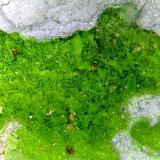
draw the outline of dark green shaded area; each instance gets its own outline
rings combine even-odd
[[[59,39],[48,42],[42,43],[31,40],[22,40],[18,34],[8,35],[0,31],[0,105],[4,107],[3,114],[0,115],[1,127],[8,121],[12,119],[17,119],[24,127],[18,131],[16,150],[11,150],[12,160],[22,159],[35,160],[63,160],[68,157],[86,160],[115,160],[119,158],[113,151],[111,141],[112,137],[120,130],[125,129],[127,118],[123,117],[123,109],[120,108],[122,103],[135,94],[153,93],[159,92],[160,79],[160,38],[154,33],[141,30],[130,22],[126,21],[127,10],[125,6],[122,8],[109,8],[100,18],[97,25],[93,30],[86,32],[80,32],[75,34],[71,37],[64,39]],[[67,146],[73,147],[75,151],[74,154],[69,155],[64,151]],[[72,123],[67,119],[71,113],[76,113],[76,118]],[[17,48],[17,57],[12,56],[12,48]],[[75,130],[66,129],[68,124],[72,124]],[[51,115],[47,114],[52,111]]]
[[[160,126],[159,122],[156,126],[152,127],[150,124],[149,120],[148,119],[144,119],[140,121],[139,121],[132,127],[131,132],[132,137],[136,140],[142,145],[147,147],[155,151],[160,151]]]

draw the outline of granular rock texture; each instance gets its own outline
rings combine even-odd
[[[132,99],[129,100],[130,105],[129,106],[129,112],[131,116],[132,120],[133,121],[139,120],[138,119],[143,117],[145,118],[149,118],[151,123],[151,125],[153,125],[157,124],[159,116],[160,116],[160,98],[159,96],[145,95],[147,96],[140,97],[136,97]]]
[[[19,122],[16,121],[12,121],[7,124],[6,125],[1,134],[0,135],[0,160],[4,160],[4,154],[7,146],[6,141],[7,143],[7,137],[11,134],[18,128],[20,127],[20,126]]]
[[[0,0],[0,29],[9,33],[15,32],[19,32],[25,36],[30,36],[39,39],[49,39],[59,37],[65,37],[70,35],[74,32],[80,30],[86,30],[90,29],[94,27],[98,18],[103,11],[105,9],[110,6],[114,4],[121,4],[131,2],[137,5],[137,24],[141,27],[149,30],[153,30],[159,34],[160,34],[160,0]]]
[[[0,29],[9,33],[16,32],[20,32],[22,35],[34,37],[38,39],[48,39],[58,37],[64,37],[70,35],[74,32],[78,30],[86,30],[90,29],[95,26],[97,19],[104,9],[113,4],[119,4],[124,2],[124,0],[0,0]]]
[[[141,118],[148,118],[150,121],[152,126],[156,125],[158,123],[158,119],[160,115],[160,96],[145,95],[141,97],[135,97],[130,99],[129,102],[128,110],[131,117],[131,118],[128,124],[128,128],[127,129],[123,131],[119,131],[112,140],[112,143],[116,152],[119,154],[120,158],[120,160],[159,160],[160,158],[160,154],[159,152],[155,152],[151,150],[144,146],[141,146],[139,143],[132,139],[132,138],[129,134],[130,129],[135,122]],[[124,107],[122,108],[127,108],[125,107]]]
[[[148,148],[147,150],[147,148],[145,149],[146,148],[141,148],[137,142],[133,140],[132,139],[129,135],[124,132],[118,132],[114,138],[113,138],[112,142],[114,146],[114,148],[119,155],[120,156],[120,160],[151,160],[150,156],[147,155]]]
[[[139,15],[137,20],[137,24],[141,27],[148,30],[152,30],[159,34],[160,36],[160,1],[158,0],[133,0],[137,6],[138,6],[140,11],[139,10]]]
[[[86,30],[90,29],[94,27],[98,18],[103,11],[105,9],[109,6],[116,4],[122,4],[126,2],[132,2],[137,5],[137,9],[139,14],[137,17],[137,24],[141,27],[149,30],[153,30],[159,34],[160,34],[160,0],[75,0],[31,0],[0,0],[0,29],[9,33],[18,32],[25,36],[30,36],[39,39],[49,39],[59,37],[65,37],[70,35],[74,32],[80,30]]]

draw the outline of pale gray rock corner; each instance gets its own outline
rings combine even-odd
[[[8,136],[14,133],[16,129],[18,129],[20,126],[19,122],[13,120],[13,121],[7,123],[2,131],[2,133],[0,135],[0,160],[5,160],[4,153],[5,155],[5,151],[7,147],[7,140]]]
[[[137,5],[137,9],[140,11],[137,19],[137,23],[139,26],[149,30],[153,30],[159,34],[160,34],[160,0],[22,0],[0,0],[0,29],[7,32],[7,33],[20,32],[20,34],[26,37],[28,36],[43,40],[44,39],[50,39],[60,37],[65,37],[70,35],[76,31],[83,30],[88,30],[94,27],[98,18],[103,11],[105,9],[110,6],[114,4],[123,4],[126,2],[131,2],[131,1]]]
[[[130,127],[134,123],[141,118],[147,118],[149,119],[152,126],[156,125],[158,122],[160,114],[160,96],[159,96],[145,95],[147,96],[140,97],[136,97],[129,100],[129,107],[128,109],[131,116]]]
[[[158,122],[160,114],[160,96],[145,95],[141,97],[136,97],[129,99],[128,103],[129,103],[128,107],[121,106],[124,108],[128,108],[128,111],[131,117],[129,122],[128,123],[128,127],[127,129],[123,131],[119,131],[112,140],[112,143],[116,152],[119,154],[120,160],[159,160],[160,158],[160,153],[158,152],[153,151],[144,146],[141,146],[139,143],[132,139],[132,138],[129,134],[129,132],[133,124],[141,118],[147,118],[149,119],[152,126],[156,125]]]
[[[148,30],[152,30],[156,32],[159,36],[160,34],[160,0],[135,0],[135,1],[133,0],[137,6],[140,6],[140,14],[137,20],[137,24],[141,27]]]
[[[9,33],[15,32],[19,32],[25,36],[30,36],[39,39],[49,39],[59,37],[65,37],[70,35],[74,32],[78,30],[88,30],[94,27],[99,16],[106,7],[115,4],[119,4],[124,2],[124,0],[22,0],[0,0],[0,29]]]
[[[118,132],[114,138],[113,138],[112,142],[114,146],[115,151],[119,154],[120,160],[151,160],[151,158],[147,153],[148,149],[147,148],[145,149],[144,147],[144,149],[140,147],[138,143],[131,138],[131,136],[124,132]]]

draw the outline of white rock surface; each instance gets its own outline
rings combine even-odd
[[[128,110],[131,117],[130,121],[128,123],[128,127],[127,129],[123,131],[119,131],[112,140],[112,143],[116,152],[119,154],[120,160],[160,160],[160,153],[158,152],[153,151],[144,146],[141,146],[139,143],[132,139],[130,135],[129,136],[129,132],[133,124],[138,120],[145,117],[150,119],[151,125],[155,126],[158,122],[158,118],[160,115],[160,96],[145,95],[141,97],[136,97],[129,99],[129,103]],[[125,107],[124,107],[122,108],[127,108]]]
[[[132,122],[137,120],[143,117],[145,118],[149,118],[151,123],[151,125],[156,125],[158,121],[158,119],[160,115],[160,96],[158,96],[146,95],[142,97],[136,97],[129,100],[129,112],[131,116]]]
[[[160,35],[160,0],[133,0],[137,5],[138,7],[139,5],[140,13],[138,20],[137,18],[137,23],[139,26],[148,30],[152,30],[156,32],[156,33]]]
[[[0,0],[0,29],[9,33],[16,32],[20,32],[22,35],[34,37],[38,39],[48,39],[58,37],[64,37],[70,35],[74,32],[78,30],[87,30],[93,27],[96,23],[98,17],[106,7],[115,4],[123,3],[125,0]]]
[[[0,29],[9,33],[16,32],[20,32],[22,35],[34,37],[38,39],[49,39],[59,37],[63,37],[71,35],[74,32],[78,30],[86,30],[90,29],[94,27],[99,16],[102,12],[105,9],[109,6],[115,4],[121,4],[126,2],[131,1],[137,5],[139,15],[137,19],[137,24],[141,27],[149,30],[153,30],[159,34],[160,34],[160,0],[0,0]]]
[[[6,141],[7,143],[7,137],[11,134],[18,128],[20,127],[20,126],[19,122],[15,121],[10,121],[12,122],[7,123],[2,132],[0,135],[0,160],[4,160],[5,159],[4,156],[5,151],[7,146]]]
[[[120,160],[151,160],[151,158],[147,153],[148,149],[146,149],[146,150],[140,147],[138,143],[131,138],[127,133],[123,132],[118,132],[114,138],[113,138],[112,142],[114,146],[114,148],[119,155],[120,156]]]

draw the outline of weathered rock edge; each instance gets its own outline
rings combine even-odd
[[[33,37],[40,40],[61,37],[66,37],[79,30],[88,30],[94,27],[98,18],[103,11],[105,9],[110,6],[114,4],[120,4],[124,3],[124,0],[66,0],[22,0],[0,0],[0,29],[8,33],[18,32],[22,35],[26,37]]]
[[[154,31],[160,35],[160,0],[75,0],[30,0],[0,0],[0,29],[8,33],[19,32],[22,36],[27,37],[32,37],[40,40],[49,39],[60,37],[64,37],[72,35],[75,32],[81,30],[89,30],[95,26],[98,18],[105,9],[110,6],[116,4],[120,5],[126,3],[130,2],[134,3],[137,7],[137,11],[138,15],[136,21],[139,26],[145,29]]]
[[[128,127],[126,130],[120,131],[118,132],[112,140],[112,143],[116,152],[119,154],[120,160],[160,160],[160,152],[156,152],[147,148],[148,147],[142,146],[139,143],[132,139],[132,138],[129,133],[130,130],[133,124],[141,118],[147,118],[149,119],[152,126],[156,125],[158,122],[158,121],[160,114],[160,96],[145,95],[141,97],[136,97],[129,99],[128,104],[129,102],[128,111],[131,119],[128,123]],[[125,108],[127,107],[122,107]]]
[[[7,145],[7,140],[8,136],[14,133],[16,129],[18,129],[20,126],[19,122],[14,120],[12,121],[11,121],[7,123],[2,131],[2,133],[0,135],[0,160],[5,160],[5,156],[4,156]]]

